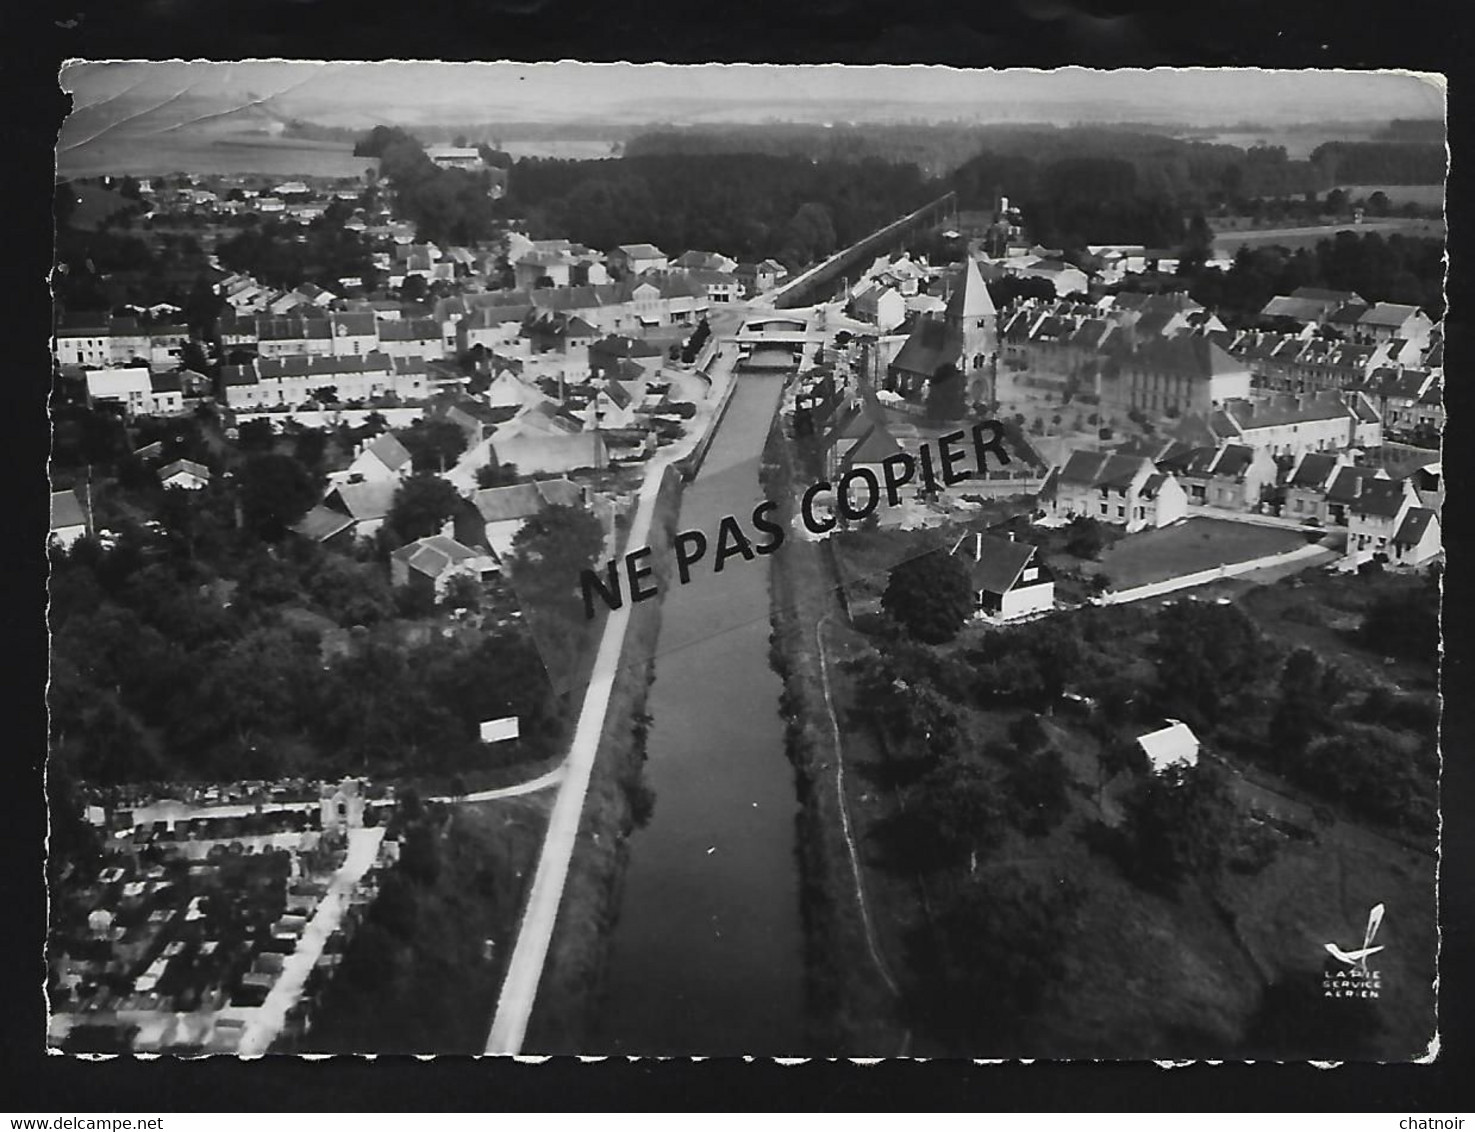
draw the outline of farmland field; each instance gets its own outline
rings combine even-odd
[[[1242,244],[1254,248],[1277,245],[1291,249],[1312,248],[1320,241],[1334,239],[1338,232],[1347,231],[1359,235],[1375,232],[1387,237],[1396,233],[1416,237],[1445,238],[1445,224],[1440,220],[1396,219],[1366,220],[1360,224],[1339,224],[1262,229],[1228,230],[1217,233],[1213,246],[1214,256],[1231,258]]]

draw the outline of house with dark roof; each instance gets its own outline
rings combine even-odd
[[[1352,465],[1349,457],[1339,452],[1313,452],[1301,452],[1285,469],[1279,483],[1280,511],[1281,516],[1306,521],[1313,520],[1324,525],[1328,520],[1327,496],[1332,484],[1342,470]]]
[[[965,562],[978,614],[1000,620],[1010,620],[1054,609],[1054,580],[1035,546],[1012,539],[980,532],[962,534],[949,552]]]
[[[582,507],[586,505],[586,490],[564,477],[493,488],[476,490],[471,497],[484,526],[485,543],[499,559],[504,561],[511,552],[514,539],[527,520],[551,506]]]
[[[649,270],[656,269],[665,269],[668,265],[668,256],[658,248],[648,243],[620,245],[608,254],[607,263],[612,272],[625,276],[638,276]]]
[[[1286,318],[1304,324],[1321,324],[1334,312],[1350,304],[1357,304],[1366,310],[1366,303],[1355,292],[1303,287],[1297,289],[1289,296],[1276,296],[1269,300],[1260,312],[1263,318]]]
[[[393,357],[420,357],[430,361],[445,358],[446,350],[441,324],[433,318],[396,318],[377,321],[377,349]]]
[[[773,259],[766,259],[758,262],[740,262],[734,272],[737,278],[744,297],[750,297],[773,289],[787,278],[788,272],[784,265]]]
[[[587,348],[588,363],[591,379],[597,381],[621,376],[621,362],[633,362],[648,373],[653,374],[660,369],[665,356],[660,347],[646,340],[625,335],[608,335],[589,344]]]
[[[730,274],[736,271],[738,264],[736,260],[719,253],[696,250],[688,250],[671,262],[670,266],[673,270],[718,272]]]
[[[353,460],[343,473],[338,473],[344,482],[400,483],[412,473],[411,454],[392,432],[386,431],[360,444]]]
[[[1305,395],[1278,394],[1256,400],[1232,399],[1209,417],[1209,425],[1216,435],[1266,449],[1274,456],[1295,456],[1305,452],[1346,450],[1357,442],[1360,424],[1365,424],[1338,393],[1325,392]]]
[[[401,481],[395,480],[338,484],[331,487],[324,499],[322,506],[348,517],[352,524],[354,538],[370,538],[379,530],[391,509]]]
[[[498,572],[498,564],[491,555],[465,545],[448,535],[438,534],[416,540],[392,552],[390,556],[391,583],[396,587],[407,586],[428,589],[438,600],[445,597],[450,581],[457,577],[468,577],[477,581],[486,580]]]
[[[1433,372],[1419,369],[1379,367],[1355,390],[1367,398],[1381,415],[1385,429],[1391,436],[1412,438],[1418,435],[1437,435],[1443,423],[1441,382]]]
[[[1438,513],[1431,508],[1415,506],[1406,511],[1386,551],[1392,564],[1415,567],[1423,565],[1435,558],[1442,551],[1442,534]]]
[[[324,545],[337,545],[352,541],[355,524],[354,519],[342,510],[319,504],[310,509],[302,518],[292,525],[291,530],[299,536]]]
[[[1225,442],[1213,448],[1201,447],[1169,455],[1155,462],[1160,470],[1173,473],[1186,491],[1188,503],[1240,511],[1253,509],[1275,490],[1278,468],[1267,450],[1246,445]]]
[[[1391,545],[1402,529],[1403,522],[1409,511],[1421,507],[1416,490],[1408,480],[1390,480],[1365,481],[1359,495],[1348,507],[1348,532],[1347,555],[1356,562],[1366,560],[1377,554],[1387,554],[1391,559],[1393,552]]]
[[[1360,314],[1355,324],[1358,332],[1365,337],[1377,342],[1382,342],[1397,338],[1423,345],[1428,342],[1434,327],[1433,321],[1420,309],[1412,305],[1378,302]]]
[[[1051,470],[1040,491],[1040,505],[1054,522],[1064,522],[1077,517],[1087,517],[1126,528],[1127,532],[1163,527],[1187,515],[1187,495],[1173,473],[1160,471],[1149,458],[1102,451],[1079,450],[1071,452],[1063,464]]]

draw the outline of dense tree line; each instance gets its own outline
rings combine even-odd
[[[1310,155],[1310,162],[1323,172],[1325,180],[1331,184],[1383,184],[1414,185],[1443,183],[1446,174],[1447,156],[1444,144],[1414,141],[1334,141],[1319,145]]]
[[[169,232],[139,234],[134,230],[104,223],[92,229],[75,225],[76,191],[69,182],[59,181],[55,190],[56,247],[53,286],[56,305],[67,311],[106,311],[125,304],[147,306],[166,301],[183,307],[196,284],[211,273],[204,250],[194,235]]]
[[[1292,251],[1281,247],[1240,247],[1229,271],[1202,268],[1187,275],[1190,297],[1227,318],[1243,322],[1254,319],[1269,299],[1304,286],[1354,291],[1370,302],[1385,301],[1419,306],[1437,321],[1443,314],[1444,241],[1437,239],[1346,230],[1312,248]]]
[[[595,161],[523,159],[512,170],[506,207],[532,221],[536,234],[563,235],[601,249],[639,240],[654,243],[673,255],[690,248],[714,249],[744,260],[773,256],[797,267],[852,242],[924,203],[933,190],[915,167],[873,159],[861,162],[742,154],[654,155]]]
[[[271,287],[292,288],[308,281],[335,290],[341,277],[360,277],[371,287],[377,275],[369,247],[359,234],[341,227],[350,207],[346,202],[334,201],[323,216],[313,221],[305,230],[297,222],[265,219],[220,242],[216,251],[221,263],[227,270],[246,273]]]
[[[471,244],[491,238],[498,226],[498,213],[491,196],[491,181],[489,172],[436,167],[419,140],[401,128],[377,126],[355,145],[354,155],[379,157],[379,174],[392,185],[397,213],[413,222],[421,239],[436,243]]]
[[[269,452],[249,456],[234,479],[193,493],[167,489],[157,494],[158,529],[121,521],[111,548],[85,537],[68,551],[52,550],[50,587],[52,632],[51,733],[57,763],[76,779],[108,783],[161,779],[227,779],[285,774],[430,773],[459,770],[486,760],[476,732],[481,719],[512,714],[522,717],[521,753],[542,754],[556,726],[540,658],[524,633],[505,630],[407,645],[390,624],[406,605],[390,588],[383,565],[367,556],[328,551],[307,540],[264,541],[316,496],[309,476],[290,456]],[[322,651],[323,628],[353,629],[361,639],[331,656]]]

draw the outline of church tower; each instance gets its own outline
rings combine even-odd
[[[992,399],[997,362],[998,344],[997,311],[972,256],[967,256],[961,282],[949,299],[943,315],[950,335],[962,338],[957,367],[967,376],[970,401],[982,403]]]

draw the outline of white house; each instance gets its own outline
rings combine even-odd
[[[975,532],[961,536],[949,553],[966,561],[977,610],[980,614],[1003,620],[1007,620],[1054,609],[1054,581],[1034,546],[1008,538]]]
[[[158,473],[161,484],[167,488],[180,488],[186,490],[198,490],[210,484],[211,475],[208,468],[196,462],[185,459],[181,459],[164,466]]]
[[[1178,766],[1190,767],[1197,765],[1200,744],[1194,732],[1185,724],[1177,720],[1167,720],[1169,726],[1140,736],[1136,742],[1148,759],[1154,774],[1162,774],[1171,767]]]
[[[1380,553],[1393,557],[1395,548],[1391,545],[1402,533],[1404,543],[1410,547],[1418,547],[1428,532],[1422,528],[1429,525],[1426,520],[1416,520],[1416,527],[1406,533],[1402,530],[1410,510],[1423,510],[1413,483],[1406,479],[1396,480],[1374,480],[1363,482],[1361,492],[1347,506],[1348,533],[1347,556],[1355,561],[1365,561]],[[1432,524],[1437,535],[1437,524]]]
[[[400,483],[411,474],[412,466],[411,454],[391,432],[385,432],[362,445],[344,474],[345,482]]]
[[[1392,564],[1407,566],[1421,566],[1437,556],[1442,550],[1442,532],[1437,512],[1430,508],[1420,506],[1407,509],[1386,551]]]
[[[1128,533],[1165,526],[1187,515],[1187,496],[1174,474],[1159,471],[1147,457],[1095,451],[1073,451],[1062,466],[1052,469],[1040,491],[1040,504],[1053,519],[1061,521],[1080,516],[1124,527]]]
[[[456,577],[469,577],[479,582],[498,570],[496,561],[488,554],[466,546],[448,535],[438,534],[419,539],[392,552],[390,556],[391,583],[396,586],[422,586],[432,590],[437,599],[443,598],[452,579]]]
[[[121,405],[129,416],[179,411],[180,396],[177,385],[171,396],[169,390],[164,390],[161,397],[156,397],[152,375],[147,366],[111,369],[87,370],[85,376],[89,399],[94,402],[109,402]]]
[[[608,264],[614,271],[630,276],[638,276],[646,271],[654,269],[665,269],[668,265],[668,259],[665,253],[653,245],[646,243],[619,246],[608,254]]]

